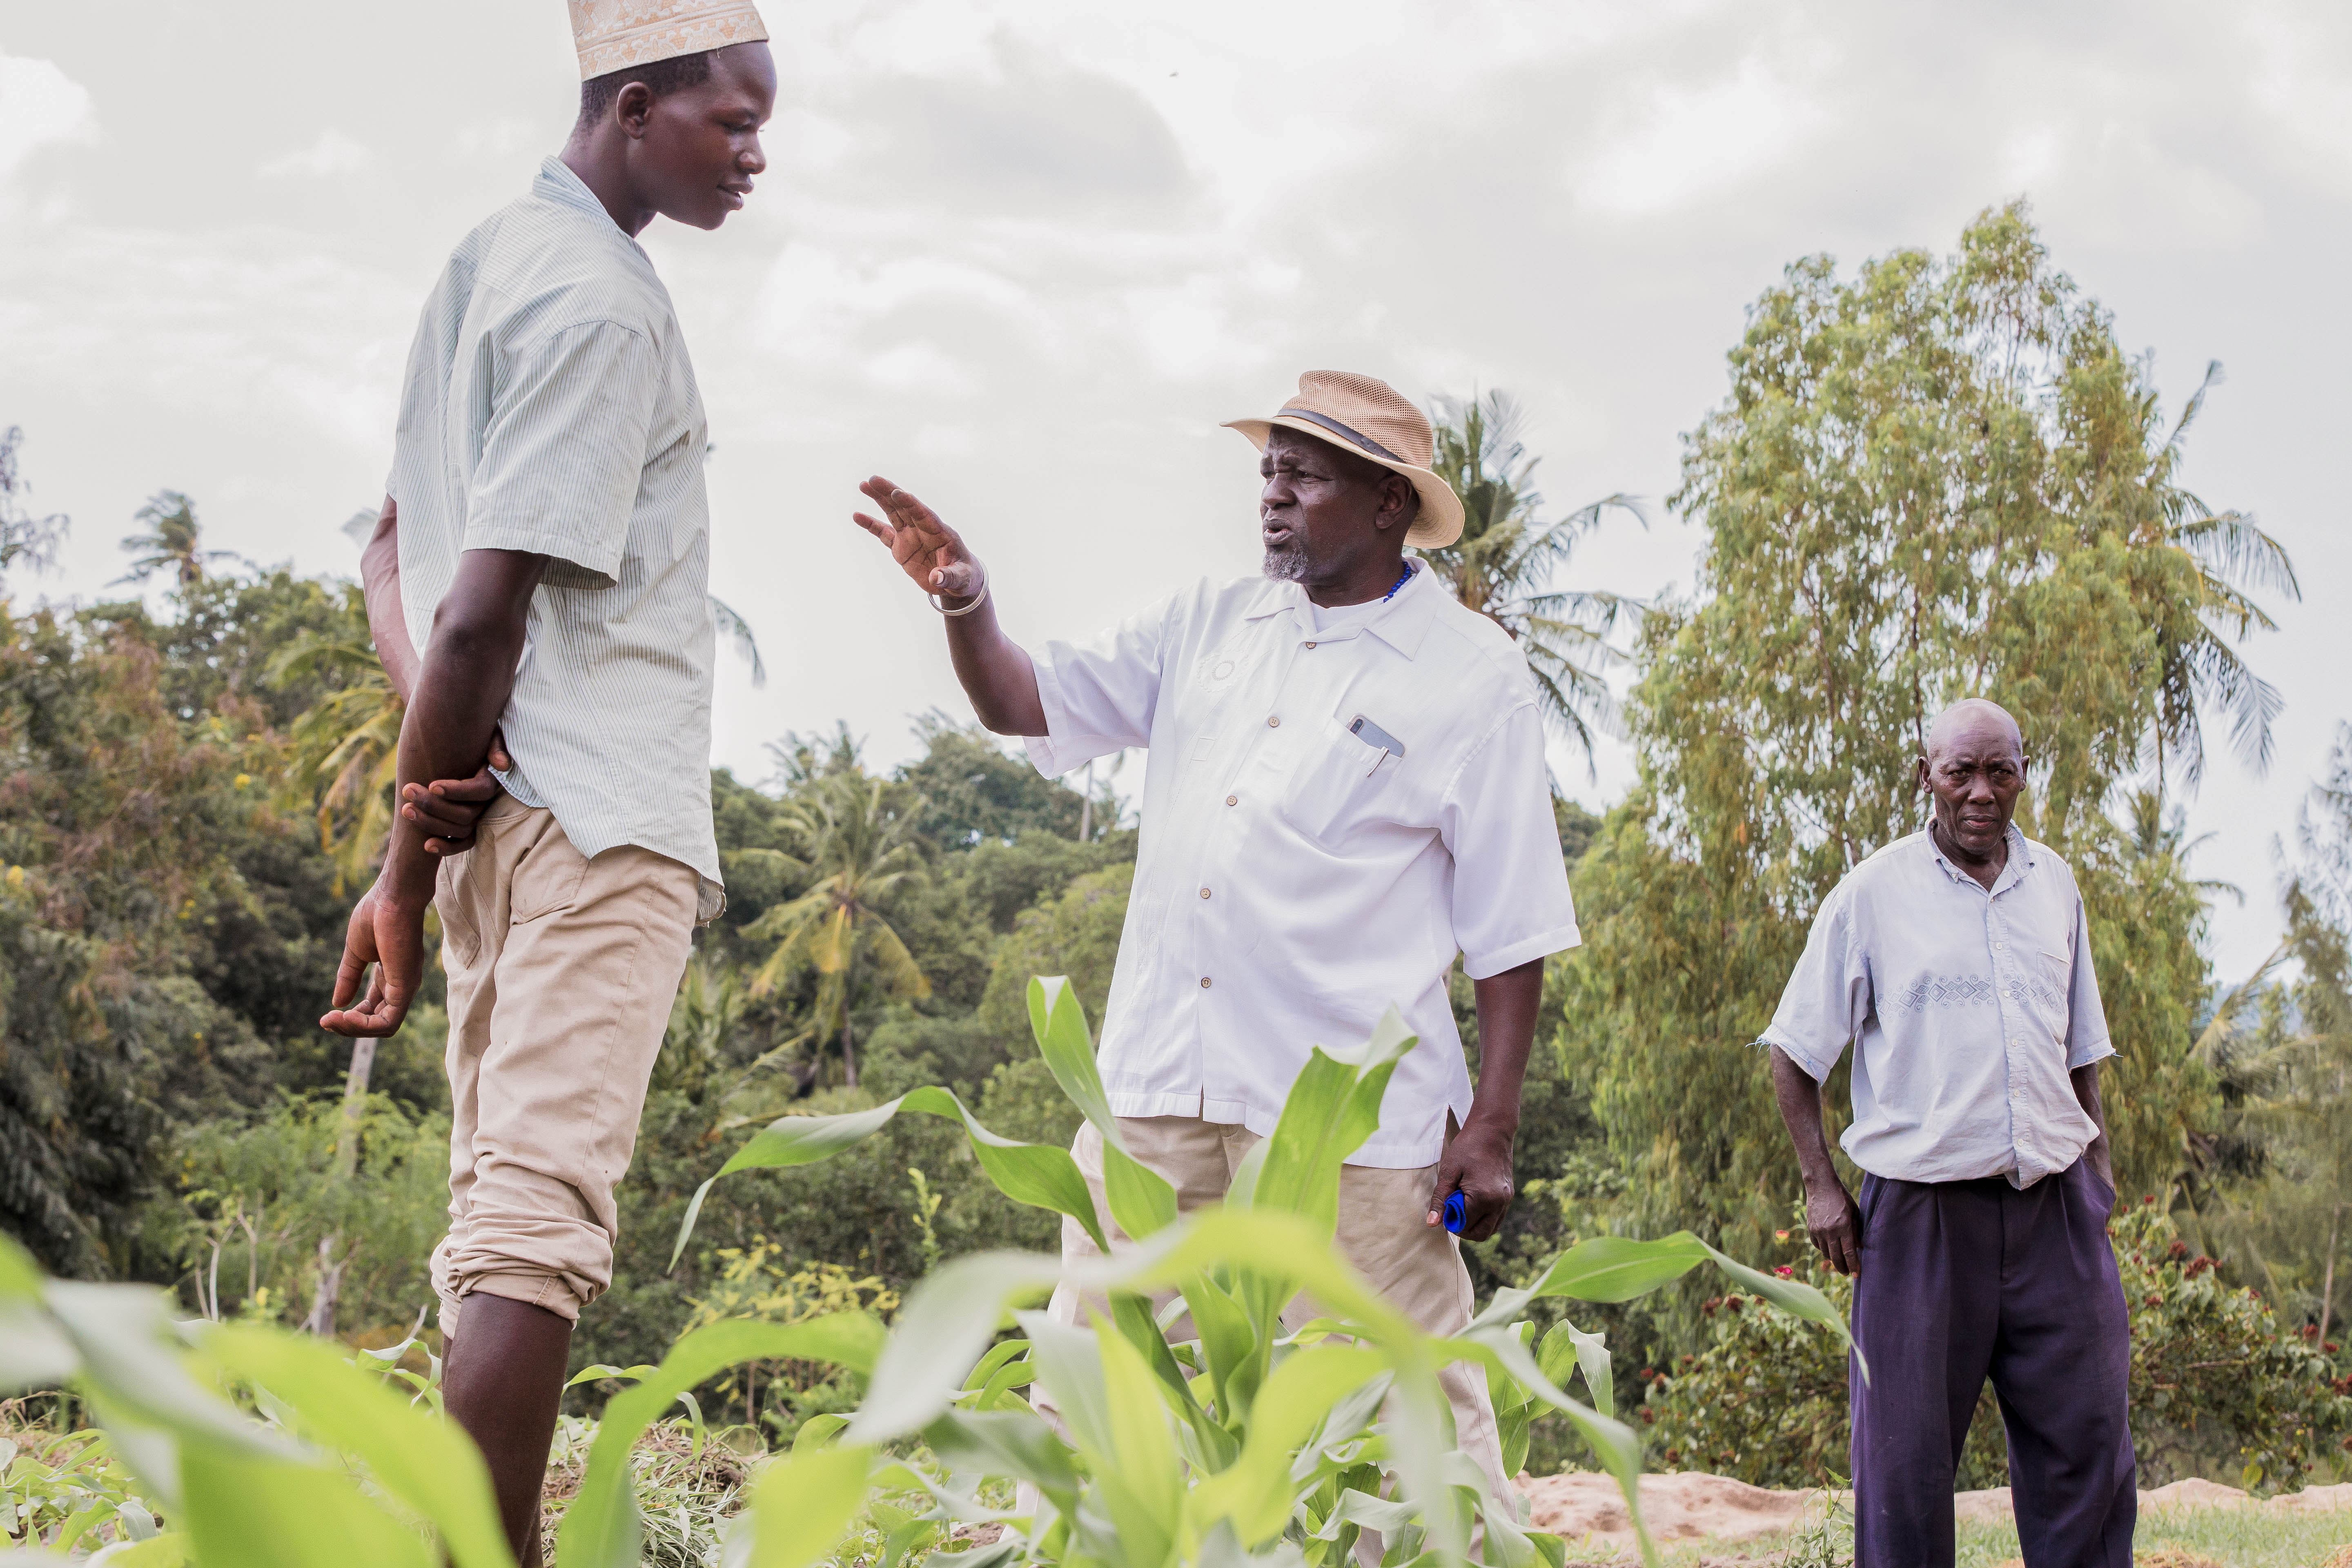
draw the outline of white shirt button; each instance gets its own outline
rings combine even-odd
[[[1212,984],[1212,981],[1210,977],[1202,976],[1200,982],[1202,988],[1209,988]]]
[[[1199,891],[1201,899],[1206,900],[1211,897],[1211,889],[1206,887],[1202,887]]]
[[[1317,647],[1316,643],[1312,641],[1305,642],[1305,647],[1311,650]]]
[[[1238,799],[1237,795],[1229,795],[1225,799],[1225,804],[1229,806],[1233,806],[1237,805]]]
[[[1270,716],[1266,721],[1268,727],[1278,727],[1280,722],[1279,716]]]

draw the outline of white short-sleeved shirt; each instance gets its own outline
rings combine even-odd
[[[405,374],[389,491],[397,504],[403,610],[420,655],[465,550],[499,548],[552,557],[528,611],[527,645],[501,723],[515,765],[502,781],[517,800],[551,809],[571,842],[588,857],[621,844],[640,846],[691,866],[703,877],[705,915],[715,913],[720,876],[709,796],[710,721],[715,633],[709,605],[705,415],[671,302],[648,258],[559,157],[547,158],[530,192],[478,226],[454,250],[423,311]]]
[[[1841,1142],[1856,1165],[1883,1178],[1941,1183],[2004,1174],[2019,1188],[2073,1164],[2098,1133],[2071,1086],[2071,1070],[2113,1054],[2094,969],[2083,900],[2066,861],[2011,826],[2006,865],[1990,890],[1943,855],[1926,830],[1890,844],[1848,872],[1826,900],[1765,1036],[1819,1082],[1853,1040],[1853,1120]]]
[[[1319,631],[1300,587],[1257,579],[1199,585],[1084,644],[1051,642],[1031,650],[1049,733],[1028,742],[1034,763],[1050,777],[1124,747],[1149,747],[1139,860],[1098,1054],[1112,1108],[1120,1116],[1192,1115],[1269,1134],[1311,1047],[1360,1045],[1392,1003],[1420,1038],[1391,1079],[1380,1129],[1352,1159],[1357,1164],[1415,1169],[1440,1158],[1448,1112],[1465,1117],[1472,1095],[1445,982],[1458,952],[1470,976],[1483,979],[1580,942],[1550,798],[1536,688],[1518,649],[1493,621],[1463,608],[1421,566],[1392,599]],[[1400,758],[1349,731],[1359,715],[1403,749]]]

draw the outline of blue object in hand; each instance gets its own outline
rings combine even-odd
[[[1466,1202],[1463,1194],[1457,1190],[1448,1194],[1444,1205],[1443,1215],[1443,1226],[1448,1232],[1457,1235],[1461,1234],[1466,1223]]]

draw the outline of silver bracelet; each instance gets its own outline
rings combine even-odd
[[[982,582],[979,592],[971,597],[971,602],[960,608],[949,609],[939,595],[926,594],[934,609],[945,616],[957,617],[970,615],[981,607],[988,598],[989,582],[984,565],[975,558],[974,564],[980,567],[982,574]]]

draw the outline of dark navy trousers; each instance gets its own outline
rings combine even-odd
[[[2116,1196],[2082,1162],[2019,1191],[2003,1177],[1932,1184],[1867,1176],[1862,1189],[1863,1249],[1851,1326],[1872,1376],[1850,1371],[1857,1568],[1949,1568],[1955,1560],[1954,1476],[1985,1379],[1991,1377],[2006,1426],[2015,1514],[2026,1568],[2130,1568],[2137,1478],[2127,1419],[2128,1314],[2105,1226]]]

